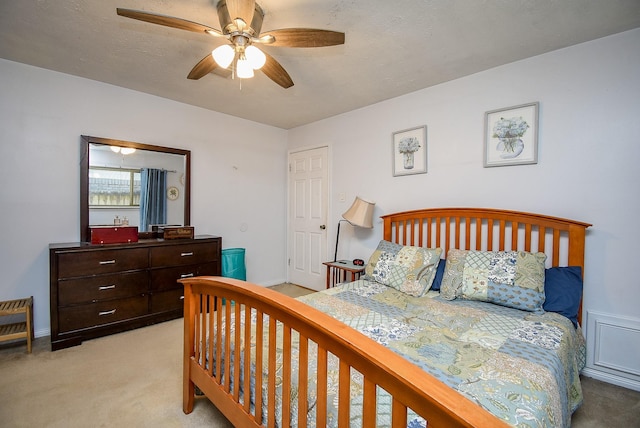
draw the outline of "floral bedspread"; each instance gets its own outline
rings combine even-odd
[[[578,373],[585,365],[586,351],[583,336],[567,318],[554,313],[536,314],[483,302],[462,300],[446,301],[435,292],[416,298],[380,284],[360,279],[325,291],[304,296],[298,299],[324,312],[354,328],[401,355],[502,419],[516,427],[561,427],[570,425],[571,415],[582,403],[582,393]]]
[[[372,281],[359,280],[297,299],[334,317],[401,355],[503,420],[516,427],[569,427],[572,413],[583,403],[579,374],[585,363],[586,349],[582,334],[566,317],[553,313],[536,314],[484,302],[461,300],[448,301],[440,298],[437,291],[418,298]],[[337,426],[337,410],[339,361],[330,353],[327,366],[328,392],[327,426]],[[316,345],[310,341],[308,368],[308,426],[314,427],[316,406]],[[290,396],[291,419],[288,426],[297,427],[298,367],[298,335],[293,331]],[[351,421],[353,426],[361,426],[363,376],[352,368],[351,379]],[[280,323],[277,332],[277,372],[275,412],[276,426],[282,426],[282,329]],[[391,396],[379,388],[377,397],[376,422],[377,427],[391,426]],[[254,411],[255,387],[255,351],[251,351],[250,380],[251,413]],[[408,417],[408,428],[425,427],[425,421],[410,410]],[[251,348],[255,348],[255,311],[253,311]],[[267,402],[262,402],[263,423],[267,423]],[[267,394],[266,376],[263,380],[263,397]],[[240,383],[241,391],[245,374],[241,368]],[[240,367],[244,366],[244,351],[240,356]],[[267,353],[265,349],[263,367],[267,366]],[[264,344],[268,342],[268,328],[264,335]],[[264,316],[264,326],[269,326],[268,317]],[[231,345],[231,361],[235,358]],[[232,319],[231,332],[236,327]]]

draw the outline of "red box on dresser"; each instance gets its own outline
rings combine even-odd
[[[91,226],[90,228],[91,244],[108,244],[123,243],[138,242],[138,227],[134,226]]]

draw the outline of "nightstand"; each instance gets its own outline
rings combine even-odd
[[[360,278],[365,269],[365,266],[360,266],[354,265],[351,261],[341,260],[342,261],[330,262],[324,262],[323,264],[327,266],[326,288],[333,287],[340,283],[348,281],[354,281]],[[347,280],[347,274],[350,273],[350,278]]]

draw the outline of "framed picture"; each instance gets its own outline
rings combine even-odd
[[[425,173],[427,172],[427,153],[426,126],[422,126],[393,133],[392,142],[392,146],[393,176],[398,176]]]
[[[514,165],[537,164],[538,112],[538,102],[485,112],[484,162],[484,167],[490,167]]]
[[[167,196],[168,200],[173,201],[177,200],[179,196],[179,191],[177,187],[173,186],[172,186],[167,189]]]

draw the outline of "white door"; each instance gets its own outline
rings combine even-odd
[[[326,280],[326,268],[322,263],[327,260],[327,230],[326,226],[328,193],[328,147],[323,147],[314,149],[291,153],[289,157],[289,240],[288,281],[311,289],[320,290],[325,288]]]

